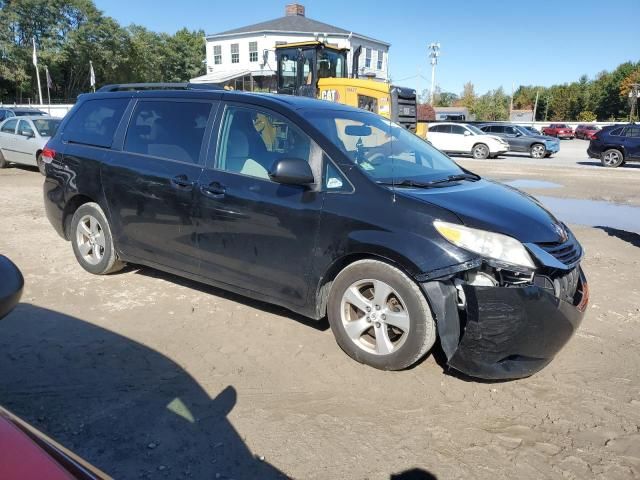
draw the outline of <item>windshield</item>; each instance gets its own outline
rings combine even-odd
[[[32,121],[37,130],[41,137],[50,137],[54,135],[61,121],[60,119],[37,119]]]
[[[334,51],[325,49],[320,51],[318,54],[318,78],[340,78],[344,77],[344,55]]]
[[[465,124],[466,128],[467,128],[473,132],[477,135],[486,135],[487,133],[481,130],[473,125],[467,124]]]
[[[532,134],[530,133],[534,133],[533,131],[521,126],[517,125],[513,127],[522,134],[528,136]]]
[[[376,181],[383,183],[398,183],[404,180],[423,182],[443,179],[451,175],[458,175],[464,173],[451,159],[428,143],[397,124],[380,116],[366,112],[339,111],[331,110],[305,111],[305,117],[335,145],[343,152],[367,175]]]

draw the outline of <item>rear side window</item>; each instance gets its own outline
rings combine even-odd
[[[112,99],[103,99],[89,100],[83,103],[73,115],[65,127],[63,137],[65,141],[75,143],[108,148],[112,145],[114,134],[121,119],[123,113],[129,103],[129,99],[117,98]]]
[[[156,100],[154,101],[139,101],[134,110],[128,129],[124,147],[125,151],[196,164],[198,163],[204,134],[212,106],[209,102],[184,102]]]
[[[431,128],[430,127],[430,131],[436,132],[439,133],[451,133],[451,125],[438,125]]]
[[[620,136],[622,131],[622,128],[618,128],[611,131],[610,131],[609,135],[612,136]]]
[[[626,137],[639,138],[640,138],[640,127],[627,127],[625,134]]]
[[[4,133],[15,133],[16,126],[18,121],[17,119],[12,119],[3,124],[1,131]]]
[[[451,130],[451,133],[454,134],[460,135],[464,135],[464,134],[466,130],[464,127],[457,125],[452,125],[450,126]]]

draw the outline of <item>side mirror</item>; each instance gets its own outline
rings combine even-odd
[[[21,132],[20,130],[20,135],[29,138],[33,138],[35,135],[32,131],[28,130],[22,130]]]
[[[467,130],[464,131],[464,136],[470,136],[471,134],[471,132]]]
[[[515,133],[515,136],[518,137],[522,136],[522,133],[518,131],[518,132]]]
[[[22,293],[24,282],[22,274],[19,270],[7,257],[0,255],[0,319],[7,315],[16,305],[19,301]]]
[[[277,183],[303,186],[313,184],[315,181],[310,165],[307,161],[299,158],[279,158],[273,165],[269,173],[270,179]]]

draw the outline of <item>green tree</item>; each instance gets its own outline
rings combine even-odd
[[[591,122],[596,121],[597,117],[593,112],[587,110],[580,112],[578,115],[577,120],[583,122]]]
[[[460,99],[456,102],[456,106],[462,106],[467,108],[472,111],[477,100],[477,96],[475,92],[474,86],[472,82],[468,82],[464,84],[462,95],[461,93]]]
[[[475,115],[477,120],[484,121],[508,120],[509,104],[510,98],[505,93],[501,86],[500,88],[488,92],[477,99],[471,111]]]

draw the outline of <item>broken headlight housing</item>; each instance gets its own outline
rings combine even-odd
[[[535,264],[528,251],[521,242],[509,236],[483,230],[472,228],[457,224],[436,220],[433,225],[439,233],[448,241],[457,246],[475,253],[483,257],[507,264],[529,269],[536,269]]]

